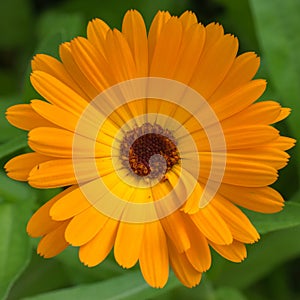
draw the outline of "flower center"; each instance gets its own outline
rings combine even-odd
[[[180,157],[172,133],[168,130],[163,129],[162,127],[156,124],[152,126],[149,122],[126,133],[121,144],[121,157],[123,165],[132,170],[137,175],[143,177],[148,176],[149,179],[157,178],[166,174],[174,165],[179,163]]]

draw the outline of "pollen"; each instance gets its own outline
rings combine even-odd
[[[167,130],[156,124],[152,126],[150,123],[146,123],[139,127],[138,127],[126,133],[121,144],[121,153],[122,163],[135,174],[142,177],[148,176],[150,179],[158,177],[165,174],[172,169],[173,166],[179,163],[180,158],[176,143],[171,131]]]

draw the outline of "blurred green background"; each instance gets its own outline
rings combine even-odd
[[[7,178],[2,170],[0,174],[0,299],[7,299],[112,299],[192,299],[213,300],[272,299],[277,300],[300,299],[300,206],[299,173],[300,156],[299,145],[289,152],[292,157],[288,166],[280,172],[280,177],[275,186],[286,198],[287,203],[283,212],[272,215],[264,215],[247,212],[254,224],[262,235],[260,243],[248,247],[248,257],[245,262],[238,264],[231,263],[214,254],[212,267],[204,276],[200,285],[193,289],[184,288],[172,274],[167,285],[163,290],[155,290],[147,286],[138,269],[124,270],[115,263],[112,256],[99,266],[90,269],[81,265],[77,257],[77,249],[69,248],[56,258],[45,260],[36,255],[35,251],[38,241],[29,238],[25,232],[26,224],[33,211],[59,191],[55,190],[39,191]],[[267,78],[268,88],[262,99],[275,99],[283,105],[292,108],[292,114],[289,118],[276,126],[285,135],[300,139],[300,0],[294,0],[165,0],[127,1],[75,0],[0,0],[0,156],[1,170],[8,159],[26,150],[26,133],[14,128],[7,123],[4,116],[6,108],[17,103],[25,103],[37,96],[29,82],[30,69],[29,64],[34,53],[45,53],[57,56],[59,44],[78,35],[84,35],[88,20],[98,17],[106,21],[110,26],[119,28],[124,14],[128,9],[135,8],[142,13],[148,27],[157,10],[167,10],[177,15],[186,10],[193,10],[203,24],[207,24],[213,21],[223,24],[225,31],[236,35],[240,42],[240,52],[255,51],[260,56],[262,62],[258,77]]]

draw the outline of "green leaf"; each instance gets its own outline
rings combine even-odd
[[[25,183],[15,181],[7,177],[4,173],[0,172],[0,202],[4,202],[4,201],[8,202],[19,203],[29,201],[30,204],[34,203],[32,202],[35,198],[35,191]]]
[[[26,133],[19,133],[19,134],[9,140],[3,144],[0,145],[0,159],[1,159],[12,153],[22,149],[26,147],[27,146],[27,142]]]
[[[0,1],[0,37],[1,35],[0,43],[1,48],[8,48],[17,47],[26,44],[32,28],[32,17],[31,2],[28,0],[12,0],[8,1]]]
[[[38,25],[39,31],[38,30],[39,40],[38,45],[33,54],[46,54],[58,58],[59,49],[59,45],[64,42],[68,41],[80,34],[85,28],[81,14],[66,14],[55,12],[48,12],[42,16],[40,20]],[[35,98],[40,99],[41,97],[35,90],[32,86],[30,82],[29,78],[31,71],[31,67],[29,63],[27,70],[25,78],[22,97],[24,102],[29,102],[30,100]]]
[[[247,288],[271,272],[280,265],[300,255],[300,242],[299,238],[300,234],[300,226],[291,228],[270,233],[262,236],[260,241],[253,245],[249,245],[248,250],[248,257],[241,263],[233,263],[221,258],[218,254],[213,257],[214,264],[208,272],[209,278],[215,283],[221,286],[224,285],[242,289]]]
[[[1,97],[2,99],[4,98],[2,95],[7,95],[15,92],[16,87],[18,83],[15,72],[12,68],[3,68],[1,65],[0,74],[0,89]],[[1,101],[0,103],[3,104],[3,102]]]
[[[112,253],[99,265],[92,268],[86,266],[79,260],[78,255],[78,249],[73,247],[69,247],[56,257],[61,264],[68,275],[73,284],[80,284],[103,280],[116,276],[119,276],[129,271],[127,271],[120,267],[115,261]]]
[[[21,97],[17,95],[11,95],[13,96],[9,96],[3,97],[2,101],[0,101],[0,126],[1,130],[0,139],[0,144],[12,139],[24,131],[21,130],[16,128],[9,123],[6,118],[5,115],[6,110],[11,106],[12,106],[20,102]],[[0,151],[0,156],[4,157],[3,156],[1,150]]]
[[[263,51],[263,59],[265,59],[271,80],[280,97],[279,101],[283,104],[291,107],[293,111],[288,120],[290,126],[293,131],[293,136],[300,140],[299,117],[300,103],[299,99],[300,91],[300,62],[299,58],[300,44],[300,20],[299,16],[300,6],[300,1],[290,0],[280,1],[282,0],[250,0],[249,2],[252,9],[260,45]],[[300,153],[298,150],[298,159],[300,159]]]
[[[30,263],[12,287],[8,296],[8,299],[21,299],[41,293],[44,293],[70,285],[69,276],[65,272],[60,262],[55,259],[45,259],[41,257],[34,251],[32,255]],[[30,241],[32,246],[33,239],[31,239]],[[37,239],[33,242],[36,243]]]
[[[33,204],[34,196],[31,190],[21,183],[10,180],[4,174],[0,173],[0,197],[2,201],[0,205],[0,226],[1,230],[0,241],[0,298],[4,299],[10,288],[14,282],[28,264],[31,254],[31,248],[29,240],[25,230],[27,222],[31,214]]]
[[[245,296],[237,289],[232,288],[228,287],[222,287],[218,289],[217,290],[215,293],[215,300],[229,300],[227,299],[234,300],[246,300]]]
[[[188,3],[186,1],[168,0],[161,0],[143,1],[129,0],[125,1],[113,0],[108,1],[90,0],[70,0],[63,3],[60,8],[61,9],[66,12],[74,12],[78,11],[82,12],[85,16],[87,20],[94,18],[101,18],[111,26],[114,27],[121,28],[122,19],[127,10],[133,9],[137,9],[142,14],[146,24],[149,25],[153,19],[155,14],[160,10],[167,10],[174,14],[178,15],[185,10],[189,9]]]
[[[61,42],[69,41],[75,37],[79,35],[85,34],[86,29],[86,25],[82,15],[78,13],[64,13],[56,11],[46,11],[42,16],[38,24],[38,38],[41,42],[45,37],[55,34],[60,33],[61,35]],[[59,45],[58,43],[55,48],[58,49]]]
[[[35,54],[39,53],[46,54],[47,54],[54,57],[58,57],[58,49],[59,45],[63,42],[63,36],[62,32],[56,32],[51,34],[44,37],[39,44],[36,50],[35,49]],[[32,99],[41,99],[41,97],[38,93],[32,86],[30,80],[31,66],[29,63],[26,73],[22,94],[23,102],[28,103]]]
[[[248,0],[230,0],[232,1],[224,0],[216,0],[216,2],[221,4],[224,8],[224,13],[218,18],[212,21],[218,21],[225,27],[225,32],[229,32],[237,36],[240,42],[241,51],[253,51],[258,52],[258,48],[254,25],[252,16],[249,8],[249,4]]]
[[[35,53],[41,53],[50,55],[54,57],[58,57],[58,49],[59,45],[63,42],[62,32],[57,32],[45,37],[39,44],[36,50],[35,49]],[[30,82],[31,65],[29,63],[26,73],[22,94],[23,102],[28,103],[29,103],[31,99],[41,99],[41,96],[37,93],[33,87]]]
[[[285,202],[285,206],[282,211],[274,214],[264,214],[248,211],[246,213],[249,218],[260,234],[263,234],[277,230],[290,228],[300,225],[300,203],[296,203],[292,201]]]
[[[173,274],[170,276],[168,284],[166,285],[164,289],[159,290],[149,287],[142,277],[140,271],[129,271],[124,275],[116,277],[111,279],[96,283],[85,285],[79,285],[74,287],[51,292],[27,298],[25,299],[38,300],[69,300],[80,299],[99,300],[97,299],[106,300],[116,300],[120,299],[125,300],[136,300],[153,298],[174,288],[180,284]]]

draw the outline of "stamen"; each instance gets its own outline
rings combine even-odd
[[[139,127],[138,127],[126,133],[121,144],[121,157],[123,165],[132,170],[137,175],[143,177],[147,176],[152,179],[162,175],[171,170],[174,165],[179,163],[180,157],[172,134],[169,130],[165,130],[160,126],[156,124],[152,126],[150,123],[146,123]]]

